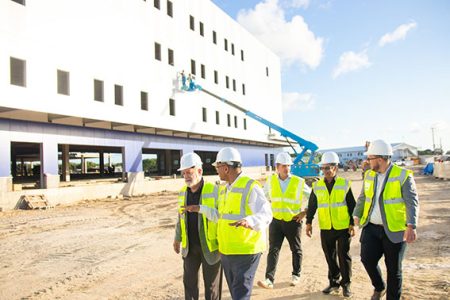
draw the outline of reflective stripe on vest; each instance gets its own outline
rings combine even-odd
[[[230,191],[226,192],[226,188],[220,192],[218,207],[219,214],[218,227],[218,232],[219,252],[227,255],[242,254],[255,254],[264,251],[266,247],[266,242],[264,237],[260,232],[242,227],[229,226],[229,224],[253,214],[248,204],[249,195],[254,187],[258,183],[246,176],[242,176],[237,179]]]
[[[207,245],[210,252],[216,251],[218,249],[217,232],[217,223],[208,220],[204,214],[202,214],[202,219],[203,223],[204,233]],[[210,183],[204,182],[202,190],[200,200],[200,204],[213,208],[217,208],[217,201],[219,192],[217,184]],[[178,202],[180,218],[181,236],[181,244],[183,248],[187,248],[188,246],[187,230],[186,225],[187,221],[186,213],[182,213],[182,207],[184,207],[186,202],[187,186],[184,186],[179,193],[178,198]]]
[[[406,206],[402,194],[401,189],[407,178],[412,172],[396,165],[393,165],[389,174],[383,193],[383,200],[384,210],[389,231],[394,232],[404,231],[406,228]],[[361,225],[365,225],[369,220],[369,212],[372,205],[372,201],[375,195],[375,180],[376,172],[371,170],[365,173],[364,186],[365,200],[363,214],[361,218]]]
[[[291,221],[294,216],[300,213],[304,185],[305,181],[301,178],[297,176],[292,175],[290,179],[289,183],[284,193],[282,191],[278,174],[274,174],[266,179],[271,182],[269,182],[270,186],[270,194],[273,216],[275,219],[287,221],[287,222]]]
[[[348,228],[350,223],[350,218],[346,201],[346,194],[350,188],[351,182],[341,177],[336,177],[334,185],[332,189],[331,194],[329,193],[323,178],[313,184],[313,191],[317,198],[319,223],[320,229],[327,230],[333,228],[337,230]]]

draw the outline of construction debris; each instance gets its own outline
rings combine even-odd
[[[19,209],[44,209],[53,208],[49,204],[48,200],[46,199],[45,195],[23,195],[21,198],[20,205]]]

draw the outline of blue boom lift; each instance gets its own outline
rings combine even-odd
[[[285,137],[287,142],[291,147],[295,153],[296,157],[293,162],[294,163],[291,167],[291,173],[300,177],[313,179],[320,176],[320,167],[316,164],[313,163],[318,147],[317,145],[309,141],[307,141],[295,134],[263,118],[250,111],[243,108],[230,101],[218,96],[211,92],[200,87],[197,88],[197,89],[229,105],[242,112],[249,117],[279,132],[281,136]],[[299,154],[289,140],[290,139],[295,141],[301,149]],[[306,163],[303,159],[306,153],[309,153],[309,157]]]

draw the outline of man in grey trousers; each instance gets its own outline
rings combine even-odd
[[[407,244],[415,241],[417,237],[416,228],[418,217],[419,205],[418,196],[412,172],[406,169],[399,167],[392,163],[390,159],[393,154],[391,145],[382,140],[376,140],[371,143],[366,154],[371,168],[365,173],[362,191],[353,213],[355,224],[363,227],[360,239],[361,245],[361,260],[371,280],[374,290],[371,300],[381,299],[386,293],[388,300],[400,299],[402,288],[402,262]],[[384,254],[387,273],[387,287],[382,277],[378,262]]]

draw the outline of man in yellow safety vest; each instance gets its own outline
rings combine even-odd
[[[415,241],[417,237],[416,230],[419,203],[417,191],[412,172],[393,164],[391,160],[393,153],[391,145],[382,140],[376,140],[371,143],[366,153],[371,169],[365,173],[362,191],[359,197],[353,214],[356,224],[363,227],[360,239],[361,245],[361,260],[369,276],[375,291],[370,299],[374,300],[381,299],[387,292],[387,299],[400,299],[402,287],[402,262],[407,244]],[[387,287],[383,280],[378,262],[384,254],[387,273]]]
[[[306,230],[307,236],[311,237],[312,233],[312,221],[317,210],[319,223],[322,248],[328,265],[328,275],[329,285],[322,292],[326,294],[336,291],[342,286],[344,297],[350,297],[352,294],[350,287],[351,281],[351,262],[350,249],[351,237],[355,235],[352,213],[355,206],[355,200],[351,188],[351,182],[337,175],[339,160],[338,155],[334,152],[325,152],[322,156],[320,165],[325,178],[313,183],[313,190],[310,197],[307,211]]]
[[[220,299],[221,288],[220,284],[220,257],[218,252],[217,229],[217,224],[206,219],[206,217],[199,216],[197,212],[184,212],[185,205],[203,205],[213,208],[217,208],[218,193],[219,186],[212,183],[204,182],[202,175],[202,162],[200,157],[195,153],[188,153],[182,156],[179,170],[182,174],[186,184],[179,193],[178,200],[179,213],[173,245],[175,253],[180,253],[180,247],[182,252],[183,262],[183,281],[186,300],[195,300],[199,299],[198,273],[201,264],[205,288],[204,298],[214,300]]]
[[[302,258],[301,237],[302,219],[305,215],[305,211],[302,212],[302,207],[303,199],[308,199],[311,192],[311,190],[303,178],[290,174],[290,168],[293,163],[291,157],[288,153],[283,152],[278,154],[275,161],[276,165],[276,173],[267,177],[266,183],[264,189],[266,196],[271,203],[273,215],[273,219],[269,227],[269,251],[267,257],[267,265],[264,281],[258,281],[258,286],[268,289],[272,289],[280,250],[285,237],[288,241],[292,255],[292,264],[291,285],[294,286],[299,283],[300,277]]]
[[[272,219],[272,213],[270,205],[265,196],[263,191],[258,182],[243,174],[241,170],[242,160],[240,154],[235,148],[225,147],[220,150],[214,164],[219,176],[226,184],[220,192],[218,208],[216,209],[203,205],[186,206],[186,211],[198,211],[206,216],[210,220],[218,223],[217,233],[222,265],[231,295],[233,300],[245,300],[250,299],[255,274],[262,253],[266,248],[266,230]]]

